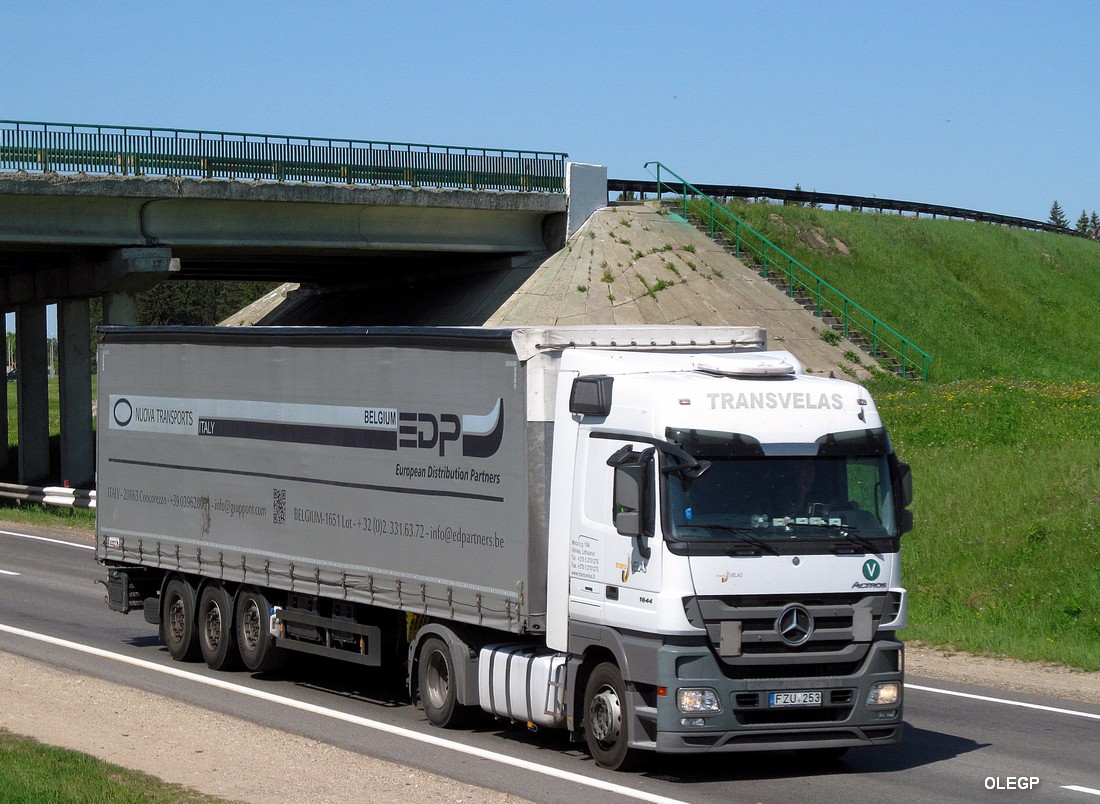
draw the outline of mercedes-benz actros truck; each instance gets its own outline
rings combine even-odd
[[[902,735],[905,598],[899,562],[900,537],[912,526],[910,468],[897,459],[871,396],[859,384],[807,373],[793,354],[767,350],[765,330],[753,327],[526,327],[522,328],[101,328],[98,337],[97,560],[107,568],[107,604],[121,612],[142,610],[176,660],[203,660],[216,670],[273,671],[295,650],[371,666],[391,662],[406,671],[409,691],[434,725],[455,728],[478,710],[534,728],[566,728],[603,767],[622,768],[641,751],[689,753],[794,749],[832,757],[851,747],[895,743]]]

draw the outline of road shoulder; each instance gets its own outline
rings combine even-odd
[[[15,655],[0,651],[0,728],[55,746],[76,750],[207,794],[244,802],[347,802],[439,801],[520,802],[519,798],[345,750],[287,732],[269,728],[117,684],[64,671]]]

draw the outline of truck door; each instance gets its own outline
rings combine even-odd
[[[614,523],[614,471],[607,460],[627,443],[614,440],[581,437],[578,442],[576,466],[584,468],[574,478],[574,497],[570,551],[570,611],[573,616],[621,625],[637,618],[639,627],[646,627],[645,619],[652,616],[654,595],[661,586],[662,550],[659,537],[636,538],[619,535]],[[656,472],[651,460],[645,471]]]

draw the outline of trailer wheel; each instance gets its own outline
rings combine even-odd
[[[262,673],[275,671],[285,665],[290,654],[287,650],[276,646],[274,637],[269,634],[268,619],[271,606],[265,595],[254,587],[245,587],[238,592],[234,622],[238,649],[244,665],[249,671]]]
[[[598,765],[613,770],[624,770],[633,760],[636,752],[630,751],[628,741],[626,688],[619,669],[614,663],[606,662],[597,666],[590,675],[585,688],[584,719],[585,740],[592,756]]]
[[[200,595],[197,614],[198,639],[202,655],[209,667],[215,670],[233,670],[240,658],[237,650],[232,621],[232,598],[225,589],[216,585],[210,584],[204,587]]]
[[[170,655],[178,661],[197,661],[200,657],[200,650],[195,622],[195,599],[193,591],[186,581],[176,578],[168,582],[165,588],[163,604],[161,633]]]
[[[458,703],[455,671],[450,649],[444,640],[434,636],[426,638],[420,653],[418,669],[419,692],[425,714],[433,725],[445,728],[457,728],[465,723],[469,715],[469,708]]]

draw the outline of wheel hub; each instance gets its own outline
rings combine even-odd
[[[243,629],[243,636],[249,650],[255,650],[259,644],[260,638],[259,611],[254,603],[247,607],[244,618]]]
[[[449,669],[445,660],[440,654],[436,653],[428,658],[427,692],[431,699],[432,704],[438,708],[444,705],[449,691]]]
[[[590,727],[596,740],[605,745],[614,744],[620,736],[622,727],[622,715],[620,702],[618,697],[612,689],[605,687],[593,698],[591,708],[591,722]]]
[[[216,605],[211,605],[206,615],[205,622],[206,637],[209,645],[216,649],[220,641],[221,631],[221,619],[220,608]]]
[[[182,641],[184,637],[186,621],[183,602],[178,598],[171,603],[169,610],[169,626],[174,641],[178,642]]]

